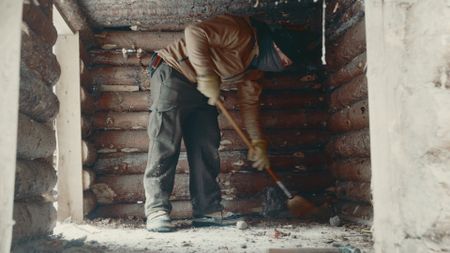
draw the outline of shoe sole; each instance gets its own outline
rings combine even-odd
[[[160,228],[146,228],[147,231],[152,232],[165,233],[174,232],[175,230],[174,228],[164,227]]]
[[[195,227],[202,227],[219,226],[234,226],[240,220],[225,220],[220,222],[216,221],[192,221],[192,226]]]
[[[235,225],[235,223],[233,224],[214,223],[202,222],[192,222],[192,226],[195,227],[199,228],[202,227],[207,227],[220,226],[218,227],[225,226],[230,226]]]
[[[146,225],[146,230],[152,232],[159,232],[161,233],[172,232],[176,229],[175,228],[170,222],[170,221],[165,220],[161,220],[159,221],[155,221]]]

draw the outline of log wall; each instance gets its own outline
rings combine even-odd
[[[328,78],[324,84],[328,94],[329,110],[330,116],[327,123],[328,129],[331,133],[331,137],[325,148],[328,169],[332,172],[337,181],[335,189],[337,198],[337,207],[342,217],[348,220],[361,223],[371,223],[373,215],[371,203],[371,192],[370,185],[371,175],[368,100],[366,71],[366,52],[365,35],[364,0],[346,0],[344,1],[331,1],[327,6],[327,64]]]
[[[123,59],[120,51],[121,47],[130,48],[134,45],[141,45],[147,50],[157,49],[171,42],[179,33],[166,33],[105,32],[95,35],[103,49],[91,50],[89,56],[91,63],[91,85],[100,89],[95,101],[95,112],[92,116],[92,124],[95,132],[89,139],[97,150],[98,158],[92,168],[96,175],[92,188],[99,204],[95,215],[103,217],[116,217],[134,215],[142,216],[143,212],[141,202],[145,201],[143,191],[142,180],[146,165],[149,140],[147,131],[151,102],[148,76],[140,68],[135,54]],[[329,134],[326,125],[328,117],[326,97],[322,90],[322,84],[292,73],[290,74],[269,74],[261,82],[264,89],[261,96],[262,122],[270,144],[269,154],[272,164],[293,191],[308,193],[317,193],[332,185],[333,181],[330,173],[325,170],[324,145],[328,142]],[[219,123],[222,137],[220,146],[221,168],[220,182],[227,209],[243,212],[253,212],[255,206],[261,207],[260,195],[264,188],[275,185],[265,173],[257,172],[246,159],[247,149],[224,116],[219,114]],[[188,182],[189,170],[185,149],[182,143],[182,152],[178,163],[175,187],[172,197],[175,207],[184,206],[178,210],[174,210],[176,216],[185,217],[190,215],[188,202],[189,198]],[[242,126],[238,103],[237,87],[233,85],[223,85],[221,95],[224,99],[225,105]],[[148,63],[148,55],[144,55],[142,63]],[[243,202],[247,208],[238,208]]]
[[[56,146],[56,137],[53,122],[59,110],[59,102],[52,89],[58,80],[61,72],[60,66],[52,52],[52,48],[56,40],[57,34],[52,21],[52,6],[43,4],[39,5],[37,1],[24,1],[21,50],[19,111],[17,152],[14,213],[13,242],[17,244],[27,239],[44,236],[52,233],[56,220],[56,212],[51,199],[42,196],[51,195],[56,183],[56,173],[53,163],[53,156]]]

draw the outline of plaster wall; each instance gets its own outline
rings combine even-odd
[[[16,159],[17,126],[18,114],[19,80],[20,40],[20,28],[22,16],[22,1],[2,1],[0,4],[0,14],[3,20],[0,24],[0,32],[7,35],[0,38],[0,49],[3,53],[0,59],[0,80],[2,91],[0,94],[0,114],[2,118],[0,122],[0,160],[0,169],[1,173],[0,180],[0,252],[5,253],[10,251],[11,240],[12,236],[12,229],[14,222],[12,219],[13,213],[14,187]]]
[[[374,223],[373,227],[376,252],[448,252],[450,248],[450,85],[449,77],[450,69],[450,28],[449,24],[450,0],[372,0],[366,2],[367,51],[370,119],[372,170],[372,183],[374,210]]]

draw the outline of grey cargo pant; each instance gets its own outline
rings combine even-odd
[[[217,118],[218,114],[216,108],[207,104],[207,98],[198,91],[190,81],[174,69],[163,62],[151,76],[151,94],[153,102],[148,129],[150,141],[147,166],[144,177],[144,184],[146,200],[145,205],[145,216],[160,210],[170,212],[172,208],[169,198],[173,190],[176,167],[180,152],[181,139],[183,138],[186,148],[190,170],[189,188],[193,208],[194,216],[201,216],[205,214],[222,210],[220,188],[217,181],[217,177],[220,171],[220,163],[218,151],[220,140],[220,133]]]

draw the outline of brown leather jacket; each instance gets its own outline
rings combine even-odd
[[[223,83],[237,83],[240,104],[240,108],[245,126],[252,140],[264,139],[260,126],[259,115],[259,98],[261,91],[261,86],[255,81],[262,77],[262,72],[255,70],[248,70],[248,66],[259,51],[256,41],[256,32],[249,22],[248,17],[240,17],[228,15],[221,15],[202,22],[190,25],[185,30],[185,34],[184,38],[178,40],[173,43],[164,49],[158,51],[158,55],[163,58],[165,62],[180,72],[195,84],[197,75],[209,75],[213,74],[218,75]]]

